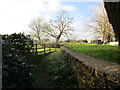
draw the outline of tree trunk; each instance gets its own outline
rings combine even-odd
[[[56,42],[57,44],[62,34],[62,32],[60,32],[60,33],[56,38]]]
[[[109,34],[107,38],[107,42],[108,44],[111,40],[111,36]]]
[[[118,41],[118,45],[120,48],[120,26],[116,27],[117,26],[113,26],[116,36],[116,37]],[[120,24],[119,23],[119,25],[120,25]],[[117,31],[117,32],[116,33],[116,31]]]
[[[103,34],[102,39],[103,44],[105,44],[105,36]]]
[[[41,39],[42,38],[38,37],[39,44],[41,44]]]
[[[58,43],[60,38],[60,37],[59,35],[56,39],[56,43]]]

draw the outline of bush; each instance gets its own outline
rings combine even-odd
[[[2,38],[4,40],[4,44],[9,45],[10,48],[11,46],[11,49],[18,52],[23,55],[26,53],[30,52],[30,48],[31,49],[33,45],[33,41],[31,39],[29,35],[27,35],[25,36],[24,34],[20,33],[19,34],[13,33],[15,34],[7,35],[3,35]]]
[[[4,41],[4,43],[2,45],[2,78],[3,84],[2,84],[4,89],[7,88],[20,88],[29,87],[31,84],[30,77],[30,73],[29,71],[30,65],[29,65],[23,62],[27,59],[26,55],[29,54],[30,54],[30,50],[32,46],[32,44],[33,44],[31,39],[29,38],[31,37],[20,33],[19,34],[13,33],[15,34],[7,35],[3,35],[2,38]],[[25,44],[30,44],[29,46],[25,46]],[[25,50],[26,56],[24,53]]]

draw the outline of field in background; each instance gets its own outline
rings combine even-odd
[[[60,50],[60,46],[58,46],[54,43],[49,44],[51,43],[47,44],[49,43],[42,44],[34,43],[33,46],[30,51],[37,55],[41,55],[53,52]]]
[[[75,52],[81,53],[92,56],[98,58],[109,61],[113,62],[118,63],[120,64],[120,48],[119,50],[118,46],[103,45],[89,44],[70,44],[65,46],[72,50],[77,51]]]
[[[59,51],[61,49],[59,48],[52,48],[48,49],[50,48],[45,48],[45,53],[54,52],[55,51]],[[41,49],[37,49],[37,52],[41,52],[38,54],[44,54],[44,49],[42,47]],[[32,51],[30,52],[36,52],[35,48],[34,51],[30,50]]]

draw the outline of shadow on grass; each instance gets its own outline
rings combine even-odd
[[[69,64],[65,59],[64,54],[63,56],[61,51],[59,51],[57,52],[51,53],[44,55],[41,56],[39,55],[34,56],[34,55],[30,57],[30,59],[29,63],[33,65],[32,69],[31,67],[32,81],[32,87],[35,88],[78,88],[78,83],[76,77]]]

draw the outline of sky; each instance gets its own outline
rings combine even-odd
[[[1,0],[0,3],[0,34],[11,34],[17,32],[15,33],[23,32],[27,33],[27,32],[29,29],[29,27],[28,27],[31,21],[32,20],[38,17],[41,17],[43,20],[48,21],[50,20],[48,19],[54,19],[57,15],[60,10],[64,10],[69,11],[70,17],[71,15],[74,19],[74,23],[73,21],[72,27],[74,28],[74,32],[73,33],[70,37],[70,38],[81,39],[89,39],[89,40],[93,39],[89,32],[86,32],[87,26],[86,26],[88,19],[89,21],[93,13],[93,8],[97,5],[100,0],[64,0]],[[61,39],[65,39],[65,37],[61,37]]]

